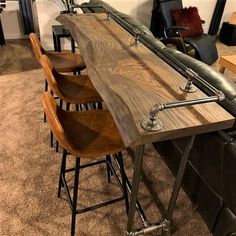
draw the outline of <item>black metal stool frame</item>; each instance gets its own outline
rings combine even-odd
[[[76,157],[75,166],[74,168],[66,169],[66,159],[68,152],[64,149],[61,163],[61,167],[60,171],[58,189],[58,199],[61,195],[62,186],[65,190],[66,196],[70,207],[72,211],[71,234],[71,236],[74,236],[75,232],[76,215],[93,210],[105,206],[115,203],[124,199],[125,200],[126,212],[128,215],[129,206],[129,202],[126,182],[126,178],[127,178],[125,173],[124,168],[122,153],[120,151],[117,155],[113,155],[114,160],[119,163],[119,169],[121,176],[122,181],[119,178],[112,164],[110,155],[107,155],[105,160],[101,160],[86,164],[80,166],[80,157]],[[107,165],[108,182],[110,182],[110,174],[114,175],[115,179],[123,194],[123,196],[104,202],[85,208],[81,209],[77,209],[77,197],[78,193],[79,175],[80,169],[96,165],[106,163]],[[71,197],[66,179],[65,174],[73,171],[75,172],[74,178],[73,195],[73,200]]]

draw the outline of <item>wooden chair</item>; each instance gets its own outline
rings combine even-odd
[[[79,104],[82,111],[82,105],[83,103],[88,110],[88,104],[91,104],[92,108],[96,108],[96,102],[98,108],[102,109],[102,99],[92,84],[88,76],[89,75],[76,75],[62,74],[56,71],[48,57],[45,55],[41,55],[41,63],[46,79],[47,83],[48,83],[51,90],[60,100],[60,107],[63,108],[63,101],[67,102],[66,103],[66,109],[69,110],[70,104],[76,104],[77,111]],[[51,146],[53,146],[53,136],[51,133]],[[58,142],[56,145],[56,151],[58,151]]]
[[[58,197],[61,195],[61,190],[63,187],[72,210],[71,235],[74,235],[75,231],[75,227],[76,215],[85,212],[105,206],[116,202],[125,199],[126,209],[128,213],[128,199],[126,186],[124,169],[121,151],[125,149],[124,145],[109,110],[90,110],[77,112],[75,111],[67,111],[63,110],[58,106],[50,93],[44,92],[42,96],[42,100],[45,113],[47,117],[48,124],[54,135],[64,149],[63,153],[59,178]],[[113,199],[107,202],[98,204],[94,206],[82,209],[77,209],[77,200],[79,177],[80,169],[97,164],[103,163],[103,162],[107,163],[114,176],[122,190],[123,194],[121,197]],[[87,158],[93,160],[100,156],[108,156],[115,153],[119,154],[114,155],[120,167],[122,182],[119,179],[115,172],[111,163],[105,160],[93,162],[85,165],[80,165],[80,158]],[[66,180],[66,173],[74,170],[74,177],[73,198],[71,198]],[[66,159],[68,152],[75,157],[75,167],[66,171]]]

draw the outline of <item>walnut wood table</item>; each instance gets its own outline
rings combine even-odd
[[[110,111],[119,130],[126,147],[132,147],[135,152],[135,159],[129,212],[126,233],[126,235],[141,235],[152,232],[161,228],[161,230],[169,230],[169,225],[173,212],[181,184],[189,153],[193,143],[196,134],[204,133],[227,128],[232,127],[234,122],[234,118],[216,103],[197,104],[198,105],[166,110],[159,113],[159,118],[163,124],[162,129],[156,132],[150,132],[142,128],[141,122],[149,116],[149,112],[152,106],[157,103],[164,103],[189,99],[195,99],[205,97],[204,93],[199,90],[195,93],[186,93],[179,89],[180,85],[186,83],[186,79],[179,74],[171,67],[143,45],[135,46],[131,46],[134,37],[112,19],[108,20],[106,14],[102,13],[98,14],[94,14],[71,15],[61,15],[57,18],[70,32],[75,40],[78,44],[87,66],[89,76],[96,89],[104,100]],[[166,219],[159,224],[149,226],[145,217],[144,220],[144,226],[142,230],[134,231],[133,227],[134,223],[134,215],[136,211],[137,196],[143,157],[144,144],[167,140],[185,136],[190,136],[188,144],[185,149],[176,179],[169,205]]]
[[[221,65],[220,70],[220,71],[223,75],[226,68],[227,69],[234,73],[235,75],[236,73],[236,55],[229,55],[227,56],[221,56],[219,61],[220,67]]]

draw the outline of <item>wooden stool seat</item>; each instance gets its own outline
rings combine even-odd
[[[51,62],[47,56],[46,55],[42,55],[41,60],[41,64],[50,88],[56,96],[57,96],[62,100],[68,102],[66,103],[81,104],[97,102],[102,102],[102,99],[98,93],[95,89],[87,75],[71,75],[58,73],[53,66]]]
[[[44,54],[48,56],[52,63],[54,68],[59,72],[65,73],[66,72],[73,72],[80,71],[86,68],[86,66],[82,56],[78,54],[69,52],[48,52],[48,51]]]

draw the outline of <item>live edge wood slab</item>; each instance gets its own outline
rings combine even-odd
[[[135,46],[130,46],[133,41],[133,36],[120,26],[113,20],[108,20],[106,14],[102,13],[92,14],[59,15],[56,19],[63,24],[70,32],[77,43],[86,63],[89,77],[97,90],[107,105],[117,125],[125,145],[128,147],[153,142],[160,141],[218,130],[232,127],[234,122],[234,118],[216,103],[210,103],[172,109],[161,111],[158,115],[163,124],[163,128],[159,131],[155,132],[150,132],[143,129],[141,125],[142,121],[148,117],[150,109],[155,103],[167,103],[180,100],[201,98],[207,96],[199,90],[195,93],[187,93],[180,90],[180,86],[186,83],[186,79],[182,76],[143,45]]]

